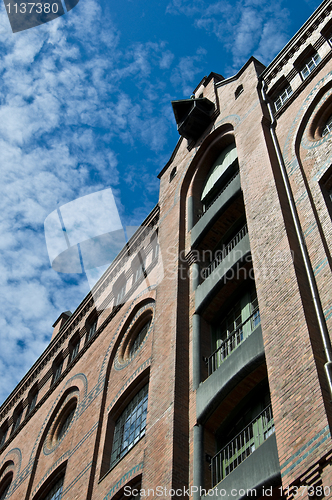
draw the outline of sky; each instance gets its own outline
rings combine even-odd
[[[212,71],[222,74],[226,78],[235,74],[252,55],[266,65],[270,62],[320,4],[319,0],[210,0],[123,0],[119,1],[93,0],[80,0],[76,7],[54,21],[17,33],[12,33],[4,6],[0,6],[0,303],[0,403],[4,401],[47,346],[52,334],[52,324],[64,310],[74,311],[89,291],[89,284],[84,273],[61,273],[52,269],[44,232],[44,220],[60,207],[85,196],[105,190],[113,194],[122,224],[126,226],[139,225],[157,203],[159,187],[157,176],[169,159],[179,137],[171,106],[171,100],[188,98],[201,79]]]

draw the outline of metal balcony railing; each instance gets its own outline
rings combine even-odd
[[[229,180],[221,189],[218,193],[212,200],[208,205],[204,205],[201,213],[198,214],[198,218],[200,219],[209,209],[217,200],[226,189],[234,180],[238,175],[239,177],[239,171],[238,169],[235,173]]]
[[[233,351],[247,338],[260,323],[260,316],[259,309],[260,308],[256,307],[248,318],[239,325],[238,325],[236,329],[228,335],[228,336],[214,352],[208,357],[206,361],[208,366],[208,376],[210,376]]]
[[[275,431],[271,405],[269,405],[246,427],[233,439],[214,456],[211,461],[212,485],[213,487],[221,481],[233,471],[237,467],[250,455]]]
[[[218,251],[215,259],[206,268],[202,270],[202,275],[203,281],[210,275],[227,256],[233,249],[245,236],[248,232],[247,223],[241,229],[234,237],[222,250]]]

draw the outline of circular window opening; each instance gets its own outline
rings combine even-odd
[[[132,319],[130,323],[126,328],[115,357],[114,364],[116,369],[120,370],[127,366],[142,349],[153,327],[154,303],[149,302],[138,310]]]
[[[139,330],[135,338],[135,335],[133,335],[133,341],[129,347],[129,358],[133,357],[136,352],[139,348],[143,342],[150,327],[152,321],[152,317],[150,317],[145,323],[143,327]]]
[[[48,448],[52,449],[61,441],[68,429],[73,419],[77,406],[77,398],[75,397],[68,402],[60,413],[53,426],[52,426],[50,438]]]
[[[324,102],[318,105],[319,109],[314,115],[309,126],[308,131],[309,140],[314,141],[318,141],[328,135],[332,130],[332,97],[329,92],[325,98],[324,96]]]
[[[60,441],[63,437],[70,425],[73,419],[76,409],[77,405],[77,401],[75,397],[75,401],[71,404],[68,404],[68,410],[64,409],[63,415],[60,415],[59,420],[59,424],[55,434],[56,440],[56,441]]]

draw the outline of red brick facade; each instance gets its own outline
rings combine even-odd
[[[103,500],[138,497],[131,491],[141,490],[141,498],[229,496],[236,498],[270,496],[274,498],[329,498],[332,493],[331,390],[330,375],[332,314],[331,296],[332,204],[332,133],[325,128],[332,114],[332,2],[326,0],[267,68],[252,57],[236,76],[226,80],[213,72],[198,85],[192,100],[173,103],[181,137],[168,164],[160,171],[160,201],[94,288],[72,315],[65,313],[58,319],[50,345],[1,407],[0,498],[43,500],[63,480],[61,498]],[[144,254],[144,272],[137,274],[137,253]],[[148,383],[148,406],[144,409],[142,392]]]

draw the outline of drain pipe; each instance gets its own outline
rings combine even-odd
[[[266,87],[266,82],[262,79],[259,85],[262,98],[268,109],[270,117],[270,132],[277,158],[290,208],[293,221],[301,252],[308,280],[315,311],[327,361],[324,366],[325,373],[327,378],[331,399],[332,401],[332,351],[331,342],[327,328],[321,304],[319,299],[317,287],[307,249],[296,208],[296,207],[283,158],[275,131],[276,123],[277,123],[272,110],[271,104],[268,99],[265,91]]]

